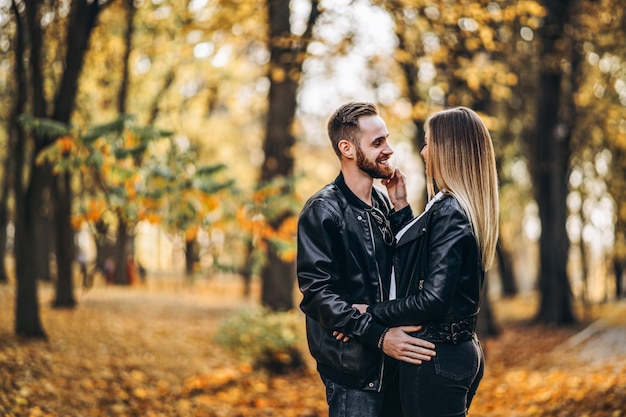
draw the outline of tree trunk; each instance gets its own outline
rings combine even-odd
[[[36,264],[31,260],[32,250],[35,245],[36,234],[35,224],[32,220],[37,214],[37,205],[31,202],[37,201],[42,191],[40,177],[41,168],[32,164],[31,177],[24,196],[16,199],[16,207],[17,215],[15,241],[17,287],[16,304],[16,317],[15,326],[16,334],[26,337],[39,338],[47,337],[40,321],[37,288]],[[19,166],[16,170],[16,178],[20,178],[22,174],[21,164],[15,164]],[[16,193],[22,191],[16,180]],[[23,147],[19,153],[24,154]]]
[[[19,11],[19,7],[15,0],[10,4],[16,23],[16,33],[14,71],[17,89],[15,110],[12,122],[16,124],[15,135],[16,135],[13,168],[15,204],[15,241],[16,279],[15,332],[19,335],[36,338],[47,337],[40,321],[38,303],[35,266],[31,259],[35,233],[30,230],[33,225],[32,219],[34,214],[33,196],[36,192],[32,181],[26,186],[20,179],[24,177],[26,146],[27,139],[23,130],[16,125],[17,118],[24,110],[27,97],[27,69],[25,63],[27,59],[27,49],[26,40],[29,36],[27,32],[34,21],[36,14],[27,9],[24,20]],[[36,46],[31,43],[31,52]],[[32,58],[27,60],[32,64]]]
[[[568,17],[568,1],[559,0],[543,1],[548,11],[539,33],[543,49],[540,59],[539,92],[536,119],[536,130],[533,141],[531,155],[529,159],[536,201],[538,205],[542,231],[539,243],[539,280],[540,302],[536,320],[541,323],[553,325],[563,325],[575,322],[572,306],[572,296],[567,271],[569,241],[566,230],[569,159],[569,140],[572,121],[560,116],[562,109],[562,78],[561,60],[571,58],[564,54],[564,26]]]
[[[242,294],[245,299],[249,299],[251,294],[251,287],[253,275],[253,269],[252,254],[254,250],[254,247],[252,239],[248,239],[246,243],[245,252],[246,253],[245,258],[247,260],[241,268],[240,273],[242,277],[243,283],[243,289]]]
[[[58,260],[70,260],[57,263],[56,297],[53,303],[53,307],[73,307],[77,304],[74,295],[74,284],[72,270],[72,261],[75,257],[74,233],[72,227],[58,227],[57,232],[57,249],[56,251]],[[71,218],[71,206],[70,201],[67,197],[58,199],[55,211],[56,224],[62,225],[66,221]],[[71,173],[65,172],[55,178],[55,195],[66,196],[71,185]]]
[[[51,282],[53,278],[51,268],[51,257],[55,254],[54,250],[55,222],[53,221],[54,211],[52,184],[53,176],[50,164],[43,164],[39,181],[42,181],[41,193],[37,200],[36,204],[38,208],[35,213],[33,229],[37,232],[37,237],[34,241],[34,246],[31,250],[31,261],[35,262],[36,273],[37,279],[47,282]]]
[[[2,190],[0,196],[0,284],[8,283],[8,276],[5,261],[7,254],[7,237],[8,215],[8,208],[7,203],[9,191],[9,172],[11,172],[9,164],[10,157],[5,162],[3,171],[4,173],[2,186]]]
[[[34,117],[46,117],[46,101],[44,95],[44,82],[42,58],[42,50],[43,36],[40,24],[42,0],[37,0],[30,3],[24,10],[26,21],[27,38],[30,43],[30,52],[28,58],[28,67],[23,69],[29,74],[31,84],[29,89],[31,104]],[[37,236],[32,236],[33,246],[29,248],[28,260],[21,260],[16,257],[16,262],[26,262],[35,263],[35,277],[50,281],[50,253],[51,245],[49,240],[52,235],[52,225],[50,218],[51,206],[45,206],[45,197],[50,197],[48,185],[35,187],[41,189],[40,194],[32,196],[32,203],[37,209],[31,219],[33,226],[29,229]],[[46,145],[35,137],[34,153],[36,153]],[[50,178],[50,172],[46,174],[42,173],[42,177],[36,180],[44,182]],[[25,45],[24,51],[28,50]],[[28,165],[28,161],[23,161]]]
[[[270,83],[268,112],[266,124],[264,147],[265,159],[261,169],[261,183],[292,176],[294,164],[293,149],[295,138],[291,132],[296,108],[297,91],[307,47],[312,35],[312,29],[319,14],[318,1],[312,1],[306,32],[298,39],[291,31],[290,18],[290,0],[267,0],[269,28],[269,42],[270,56],[269,73]],[[261,272],[261,304],[274,310],[285,310],[293,308],[293,291],[295,283],[295,266],[293,261],[285,261],[279,257],[275,247],[269,243],[266,263]],[[271,227],[278,228],[282,222],[293,214],[287,209],[274,219],[270,219]],[[283,189],[284,194],[292,193],[292,189]]]
[[[9,208],[8,203],[12,185],[14,182],[15,168],[16,142],[24,140],[20,132],[20,128],[17,121],[18,116],[23,112],[26,96],[24,74],[22,69],[19,74],[15,74],[16,78],[20,77],[22,80],[16,79],[16,90],[12,100],[12,107],[8,122],[7,153],[3,165],[2,188],[0,192],[0,284],[8,283],[8,273],[5,261],[8,254],[8,244],[7,227],[9,223]],[[16,73],[23,66],[23,62],[20,60],[20,67],[16,62],[15,69]],[[19,54],[16,49],[15,59],[17,62]],[[21,48],[18,44],[17,48]]]
[[[285,311],[294,308],[294,288],[295,266],[293,262],[285,262],[278,257],[276,251],[272,250],[267,253],[267,265],[263,268],[261,278],[261,298],[263,305],[268,307],[275,311]]]
[[[124,6],[126,14],[126,26],[124,36],[124,54],[122,62],[122,78],[119,89],[117,103],[118,112],[121,116],[126,113],[126,105],[128,93],[128,88],[130,81],[130,56],[132,49],[132,41],[134,29],[134,18],[136,13],[136,9],[134,0],[124,0]]]
[[[128,253],[126,249],[126,245],[128,237],[128,227],[122,215],[118,212],[118,225],[115,246],[115,263],[116,267],[115,278],[115,283],[119,285],[126,285],[129,283],[125,267]]]
[[[487,272],[482,290],[481,305],[477,320],[477,325],[476,332],[482,340],[490,337],[498,336],[501,331],[500,327],[497,325],[490,300],[488,287],[490,278]]]
[[[65,123],[69,123],[74,106],[80,77],[84,62],[84,58],[92,31],[96,24],[97,17],[101,9],[101,3],[97,1],[81,0],[74,0],[71,5],[66,36],[66,50],[65,69],[55,97],[53,119]],[[71,206],[73,195],[70,178],[70,173],[60,173],[55,179],[56,182],[52,188],[56,204],[54,216],[56,225],[56,236],[57,292],[54,307],[73,307],[76,303],[73,292],[73,284],[72,267],[75,253],[74,232],[71,222]]]
[[[612,256],[612,267],[614,275],[615,291],[615,295],[617,299],[623,298],[626,294],[624,275],[624,270],[626,266],[626,223],[623,219],[618,208],[617,218],[614,229],[614,244]],[[621,155],[618,154],[614,157],[619,161],[624,159],[618,159]],[[625,211],[621,210],[622,214]]]
[[[518,294],[518,288],[515,279],[512,264],[511,254],[502,248],[501,244],[498,244],[496,254],[498,262],[499,273],[502,287],[502,294],[506,297],[512,297]]]
[[[624,266],[626,262],[623,260],[615,258],[613,260],[613,267],[615,282],[615,294],[617,299],[623,298],[624,294],[624,285],[623,280],[624,270]]]
[[[185,273],[188,278],[192,278],[194,271],[194,267],[196,263],[199,259],[198,254],[199,250],[197,240],[195,234],[193,238],[185,238]]]

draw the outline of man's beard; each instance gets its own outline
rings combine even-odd
[[[365,172],[373,178],[378,179],[387,179],[391,177],[393,173],[393,168],[389,165],[381,168],[375,161],[373,162],[367,159],[359,146],[356,148],[357,152],[357,164],[358,168]]]

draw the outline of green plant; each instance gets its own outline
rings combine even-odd
[[[300,347],[304,333],[304,329],[302,316],[295,310],[284,312],[275,312],[260,307],[258,308],[241,310],[221,321],[216,338],[216,343],[237,355],[240,360],[252,364],[255,368],[267,370],[271,373],[280,374],[302,369],[305,365]]]

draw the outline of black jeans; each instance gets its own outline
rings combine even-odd
[[[380,417],[382,412],[384,396],[382,392],[373,391],[369,391],[344,386],[326,378],[321,377],[326,387],[326,396],[329,409],[329,417]]]
[[[467,414],[469,407],[484,373],[484,356],[478,340],[475,338],[458,344],[436,343],[436,356],[420,365],[412,365],[404,362],[399,365],[399,374],[400,396],[404,417],[463,417]]]

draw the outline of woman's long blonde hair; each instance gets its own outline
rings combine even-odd
[[[426,167],[427,187],[429,198],[434,196],[436,187],[453,195],[467,214],[472,226],[480,250],[483,270],[489,269],[494,259],[499,233],[499,207],[498,184],[495,156],[491,137],[487,128],[476,112],[463,106],[437,112],[430,117],[426,124]]]

